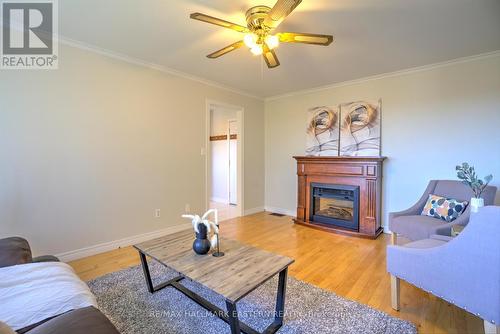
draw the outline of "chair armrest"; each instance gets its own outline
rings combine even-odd
[[[470,216],[470,206],[468,206],[464,213],[463,213],[456,219],[453,222],[444,224],[438,228],[436,230],[436,234],[441,235],[448,236],[452,236],[451,232],[451,228],[455,225],[461,225],[466,226],[468,223]]]
[[[389,219],[390,221],[396,218],[401,216],[420,215],[427,200],[428,196],[429,195],[425,195],[425,197],[423,201],[421,197],[421,199],[411,207],[405,210],[400,211],[396,212],[390,212],[389,215]]]
[[[105,334],[120,334],[115,327],[107,317],[99,310],[91,306],[88,307],[81,308],[64,313],[51,319],[28,331],[26,334],[57,334],[80,333]]]
[[[447,242],[453,240],[453,237],[444,235],[440,235],[434,234],[435,235],[431,235],[430,238],[433,239],[442,241],[446,241]]]
[[[401,246],[387,246],[387,271],[393,275],[427,291],[431,292],[440,296],[444,296],[443,292],[450,286],[455,286],[456,290],[459,291],[459,285],[462,283],[454,273],[451,267],[455,264],[450,259],[442,255],[447,252],[445,250],[457,240],[452,240],[442,245],[426,248],[413,248]],[[446,269],[450,269],[449,273]]]
[[[428,199],[429,195],[434,189],[436,185],[437,181],[433,180],[434,181],[430,181],[426,189],[423,194],[420,198],[414,205],[407,209],[402,211],[389,213],[389,222],[398,217],[403,216],[413,215],[417,215],[421,214],[422,211],[424,206]]]
[[[29,244],[25,239],[18,237],[9,237],[11,238],[0,239],[0,267],[6,267],[20,264],[31,263],[32,261],[32,255],[31,250]]]
[[[396,218],[399,217],[403,216],[418,215],[421,213],[422,209],[418,206],[416,205],[412,206],[412,207],[402,211],[394,212],[390,212],[389,215],[389,220],[391,221]]]
[[[33,258],[33,262],[35,263],[44,262],[57,262],[61,261],[55,256],[49,255],[42,255],[44,256],[40,256]]]

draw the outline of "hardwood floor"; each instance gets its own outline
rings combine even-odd
[[[239,216],[239,211],[237,206],[229,204],[211,201],[209,204],[209,208],[213,208],[218,210],[218,214],[219,222],[235,218]]]
[[[254,215],[232,219],[221,223],[221,233],[225,236],[273,252],[294,258],[296,262],[289,268],[289,275],[335,293],[346,298],[351,299],[383,311],[389,314],[412,322],[417,325],[419,333],[483,333],[482,320],[444,301],[403,282],[401,284],[401,312],[396,312],[391,309],[390,276],[386,271],[385,254],[386,246],[390,240],[389,235],[382,235],[376,240],[370,240],[333,234],[293,224],[290,217],[276,217],[263,212]],[[111,272],[139,264],[137,252],[131,247],[120,249],[75,261],[70,263],[82,279],[89,280]]]

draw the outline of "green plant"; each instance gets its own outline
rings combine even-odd
[[[472,190],[476,198],[480,198],[481,194],[494,177],[491,174],[484,177],[484,181],[478,178],[476,173],[474,167],[469,165],[466,161],[460,165],[456,166],[457,176],[463,184],[468,185]]]

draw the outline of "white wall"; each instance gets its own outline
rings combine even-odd
[[[218,202],[228,203],[229,199],[228,183],[229,177],[229,145],[227,140],[210,141],[211,147],[211,200]],[[211,136],[227,135],[228,131],[228,121],[237,119],[237,111],[218,106],[215,106],[211,111]]]
[[[306,110],[312,106],[333,104],[366,98],[383,98],[382,153],[388,157],[384,172],[384,213],[405,208],[417,198],[430,178],[455,178],[454,165],[463,161],[474,163],[481,175],[494,173],[494,185],[500,186],[500,57],[496,56],[405,75],[390,77],[267,101],[264,109],[264,101],[68,46],[61,46],[59,71],[2,71],[0,76],[0,237],[19,235],[29,239],[36,253],[59,253],[161,229],[182,223],[180,216],[188,202],[193,212],[203,212],[205,202],[205,157],[199,153],[205,143],[206,99],[244,107],[244,211],[264,206],[264,168],[265,170],[265,205],[294,212],[296,204],[296,183],[294,155],[304,155]],[[162,218],[153,218],[156,207],[162,210]]]
[[[245,177],[244,209],[263,207],[264,189],[264,109],[263,101],[197,82],[71,47],[61,46],[59,71],[0,71],[0,237],[19,235],[29,239],[36,253],[59,253],[161,229],[182,223],[180,216],[189,202],[193,212],[201,213],[205,208],[205,158],[200,152],[205,143],[206,98],[244,107],[245,141],[244,149]],[[161,208],[161,218],[154,218],[155,208]]]
[[[464,161],[472,163],[481,175],[494,174],[493,185],[500,186],[500,55],[493,56],[413,73],[388,77],[301,94],[296,94],[266,101],[266,206],[286,212],[296,212],[296,182],[294,155],[305,155],[305,133],[307,109],[314,106],[331,105],[363,99],[382,99],[382,155],[389,157],[384,167],[383,219],[385,223],[388,212],[407,208],[419,198],[430,179],[456,179],[454,166]],[[497,204],[500,199],[497,192]]]

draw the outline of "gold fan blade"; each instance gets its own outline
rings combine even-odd
[[[301,2],[303,0],[278,0],[274,7],[270,11],[265,19],[264,18],[263,24],[272,29],[276,28]]]
[[[279,36],[280,42],[291,43],[302,43],[327,46],[333,42],[333,36],[329,35],[316,34],[302,33],[280,33]]]
[[[238,41],[217,51],[206,56],[209,58],[214,59],[224,55],[237,49],[244,45],[244,42],[242,41]]]
[[[192,13],[190,16],[191,19],[193,19],[212,24],[220,26],[240,32],[244,33],[249,32],[248,28],[234,23],[217,18],[207,15],[200,13]]]
[[[271,49],[265,44],[263,46],[263,56],[268,68],[274,68],[279,66],[281,64],[280,63],[274,51]]]

